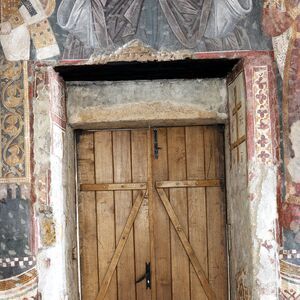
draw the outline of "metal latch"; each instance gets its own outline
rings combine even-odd
[[[145,278],[146,282],[146,289],[151,289],[151,268],[150,261],[149,263],[145,263],[145,268],[146,270],[144,275],[139,278],[136,282],[136,284],[142,282]]]

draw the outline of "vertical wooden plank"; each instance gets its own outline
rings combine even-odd
[[[155,215],[154,206],[154,187],[152,163],[153,157],[153,142],[152,129],[149,128],[147,132],[147,137],[148,141],[147,148],[148,153],[147,154],[147,177],[148,199],[148,210],[149,226],[150,248],[151,270],[151,299],[156,300],[156,264],[155,247],[154,240],[155,242],[154,221],[154,213]]]
[[[96,192],[97,210],[97,225],[98,247],[98,261],[99,283],[99,289],[101,288],[101,284],[108,268],[110,262],[115,250],[115,224],[114,201],[114,196],[112,191],[105,192]],[[94,133],[95,147],[95,171],[96,183],[113,183],[113,168],[112,145],[112,137],[110,131],[99,131]],[[117,286],[116,271],[113,276],[108,290],[105,298],[109,300],[117,299]]]
[[[171,250],[172,272],[172,299],[190,299],[190,271],[189,260],[176,232],[172,226],[171,229]],[[176,128],[168,128],[167,135],[168,133],[168,156],[169,176],[169,180],[186,180],[186,162],[185,139],[185,130],[182,126]],[[186,235],[188,236],[188,224],[187,192],[185,188],[172,188],[170,191],[170,201],[177,215]]]
[[[95,299],[97,295],[99,286],[98,283],[98,275],[97,242],[96,217],[96,211],[95,192],[80,192],[79,195],[78,211],[79,215],[80,256],[81,278],[81,291],[83,299]],[[79,183],[95,183],[94,156],[94,138],[93,133],[84,133],[79,136],[79,141],[77,149]]]
[[[183,227],[182,227],[178,218],[163,188],[158,188],[157,191],[169,216],[173,226],[186,252],[195,271],[198,276],[200,282],[209,300],[215,300],[216,298],[215,294],[210,285],[201,266],[189,241],[187,236],[184,231]]]
[[[156,271],[156,295],[157,299],[161,299],[168,300],[172,299],[172,287],[171,268],[170,245],[170,222],[167,214],[156,190],[154,188],[153,197],[153,209],[155,212],[153,216],[153,225],[155,234],[154,237],[155,257]],[[159,151],[158,159],[153,159],[152,166],[153,182],[163,180],[168,180],[168,170],[167,147],[167,128],[159,128],[157,131]]]
[[[101,288],[96,299],[97,300],[105,300],[105,297],[114,272],[116,268],[127,241],[137,215],[139,211],[141,205],[147,193],[146,189],[143,191],[139,191],[137,198],[134,201],[134,203],[127,220],[119,240],[117,245],[116,250],[111,261],[108,269],[104,277],[103,283]]]
[[[189,240],[204,272],[208,279],[207,250],[206,203],[205,192],[205,188],[188,188],[188,195],[189,235]],[[197,126],[186,127],[186,146],[187,168],[187,180],[205,179],[204,145],[203,127]],[[191,288],[191,300],[201,299],[205,300],[207,298],[203,289],[199,283],[199,280],[192,266],[190,266]]]
[[[225,232],[225,211],[224,194],[220,187],[206,187],[207,204],[208,248],[209,281],[215,292],[218,299],[227,299],[227,258]],[[205,134],[204,138],[205,142],[205,161],[206,179],[219,178],[223,173],[224,166],[223,163],[223,145],[222,143],[223,139],[222,132],[220,132],[216,126],[210,126],[205,128]]]
[[[117,267],[118,293],[118,299],[121,300],[136,299],[135,282],[134,254],[133,231],[132,229],[131,231]],[[131,144],[130,131],[113,131],[113,149],[114,171],[114,183],[131,182]],[[115,191],[115,211],[116,241],[118,242],[121,234],[124,227],[132,206],[132,191]]]
[[[135,261],[136,277],[137,281],[141,276],[145,274],[145,263],[150,261],[150,247],[149,230],[148,207],[148,199],[145,198],[140,209],[135,221],[134,226]],[[147,140],[148,142],[147,134],[147,130],[135,130],[131,132],[132,165],[132,178],[133,182],[147,182]],[[145,288],[145,281],[136,284],[136,289],[137,299],[151,299],[151,290]],[[134,190],[133,195],[134,200],[138,192]]]

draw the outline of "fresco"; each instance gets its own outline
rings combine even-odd
[[[29,200],[22,197],[20,188],[16,187],[13,191],[10,187],[7,190],[7,196],[0,200],[0,280],[6,279],[20,274],[32,268],[35,264],[35,259],[32,255],[30,248],[30,202]]]
[[[300,92],[299,86],[300,58],[300,2],[292,0],[265,0],[264,2],[262,27],[267,34],[272,37],[274,50],[277,62],[283,81],[283,103],[282,103],[284,131],[284,167],[286,191],[282,198],[283,202],[280,214],[283,233],[283,247],[280,253],[281,264],[280,268],[282,281],[281,294],[282,299],[300,299],[300,283],[299,279],[300,267],[300,179],[299,175],[300,159],[300,144],[299,140],[300,124],[300,106],[299,102]]]
[[[285,144],[285,174],[287,182],[287,192],[285,197],[281,216],[284,233],[284,249],[289,250],[294,250],[300,255],[300,200],[299,167],[300,163],[299,138],[300,111],[299,102],[299,75],[300,65],[299,52],[300,54],[299,40],[300,20],[299,1],[294,1],[289,0],[285,1],[265,1],[263,13],[263,28],[266,33],[273,37],[273,43],[276,50],[278,64],[283,78],[283,110],[287,112],[283,115]],[[284,258],[292,259],[294,263],[300,264],[300,260],[293,256]]]
[[[247,50],[252,49],[261,50],[269,48],[268,38],[263,35],[260,29],[258,16],[261,11],[261,0],[202,0],[198,1],[190,0],[110,0],[8,0],[1,2],[1,11],[0,39],[4,54],[8,60],[49,59],[86,59],[93,55],[97,55],[112,51],[135,39],[139,40],[155,49],[172,51],[180,49],[189,49],[197,51]]]
[[[0,150],[1,159],[0,160],[0,183],[15,182],[13,183],[25,182],[29,182],[30,178],[29,150],[29,109],[27,85],[27,63],[14,62],[8,63],[0,57],[0,125],[0,140],[2,146]]]
[[[4,54],[7,60],[28,60],[30,57],[30,51],[31,41],[35,48],[36,54],[36,59],[40,60],[59,55],[59,49],[55,37],[48,19],[55,9],[55,0],[45,0],[41,1],[37,0],[6,0],[0,2],[0,19],[1,23],[0,32],[0,40]]]

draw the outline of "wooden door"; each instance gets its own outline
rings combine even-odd
[[[223,131],[217,126],[195,126],[191,127],[158,128],[157,132],[158,156],[153,161],[153,177],[156,183],[156,187],[154,195],[154,237],[156,268],[156,281],[157,299],[207,299],[207,293],[210,298],[227,299],[227,260],[225,230],[225,207],[224,190],[220,187],[224,176],[223,147]],[[205,277],[210,285],[205,282],[199,283],[199,277]],[[179,222],[174,226],[174,214]],[[168,203],[170,204],[168,214],[165,208]],[[186,237],[179,238],[179,234]]]
[[[81,283],[82,299],[116,299],[120,300],[141,299],[227,299],[227,261],[226,250],[224,194],[220,184],[223,177],[223,138],[222,133],[217,126],[201,127],[184,127],[151,129],[86,132],[80,134],[77,155],[80,190],[79,197],[79,220]],[[146,269],[146,263],[150,263],[151,269],[151,290],[143,279]]]

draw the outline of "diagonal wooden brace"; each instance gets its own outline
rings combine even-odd
[[[112,277],[120,258],[124,248],[129,236],[131,229],[133,225],[142,203],[147,194],[147,190],[143,191],[139,191],[139,192],[133,205],[120,238],[114,254],[111,261],[103,280],[100,286],[100,290],[95,300],[104,300],[111,281]]]
[[[215,300],[216,296],[206,277],[205,273],[202,268],[196,255],[182,227],[176,214],[175,213],[173,208],[163,188],[157,188],[157,191],[160,197],[170,219],[188,256],[192,264],[202,286],[205,293],[209,300]]]

